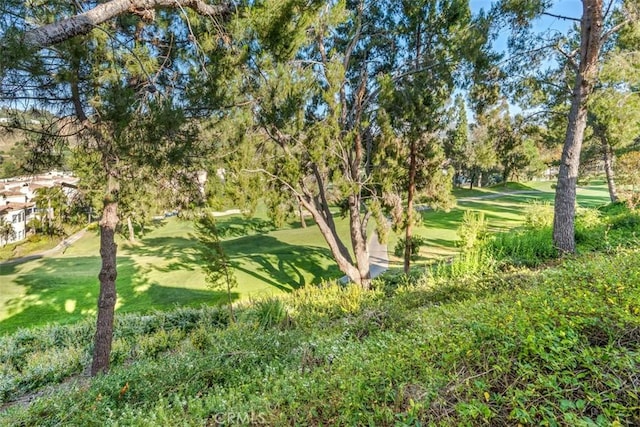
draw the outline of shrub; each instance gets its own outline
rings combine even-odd
[[[411,236],[411,258],[414,259],[419,255],[420,248],[428,243],[427,239],[423,237],[414,235],[415,236]],[[406,246],[406,238],[400,238],[394,248],[394,255],[398,257],[404,257],[405,250]]]
[[[463,253],[479,246],[486,240],[488,232],[488,221],[486,220],[483,212],[475,212],[468,210],[464,212],[463,220],[457,231],[458,239],[457,244],[461,249]]]
[[[530,229],[514,232],[496,234],[488,243],[487,248],[494,258],[505,263],[516,265],[533,266],[537,266],[548,260],[557,257],[557,250],[553,243],[552,228],[550,227],[539,229]]]
[[[553,226],[554,210],[553,205],[549,202],[535,200],[528,204],[525,210],[525,227],[529,229],[540,229]]]
[[[256,326],[262,329],[266,329],[276,327],[287,327],[290,323],[290,319],[286,307],[281,299],[273,297],[268,297],[270,298],[261,299],[254,302],[251,308],[247,309],[244,314],[243,320],[256,324]]]

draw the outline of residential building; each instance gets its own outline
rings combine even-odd
[[[52,171],[47,173],[34,176],[28,176],[9,178],[0,180],[0,217],[6,222],[12,224],[14,231],[13,236],[5,243],[0,236],[0,245],[11,243],[25,239],[27,235],[27,225],[29,221],[46,214],[53,215],[52,211],[39,212],[35,203],[35,198],[39,189],[60,186],[70,202],[77,193],[78,178],[67,172]]]

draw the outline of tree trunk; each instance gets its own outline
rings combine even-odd
[[[131,216],[128,216],[127,219],[127,224],[129,236],[129,239],[127,239],[131,242],[135,242],[135,234],[133,225],[132,221]]]
[[[412,235],[413,215],[414,209],[413,205],[414,201],[416,186],[417,158],[417,147],[416,142],[413,138],[410,144],[409,162],[410,160],[409,171],[409,177],[407,199],[407,209],[405,235],[404,269],[404,274],[409,274],[410,270],[412,250]]]
[[[603,153],[604,167],[606,175],[610,199],[612,203],[616,203],[619,199],[615,182],[615,179],[613,167],[613,154],[610,146],[607,142],[603,142]]]
[[[597,78],[598,57],[600,52],[603,22],[602,9],[602,0],[583,0],[583,13],[581,23],[581,34],[580,61],[573,90],[567,130],[559,170],[555,197],[553,238],[555,245],[561,254],[575,252],[575,211],[576,189],[580,159],[580,155],[587,118],[587,102]]]
[[[483,177],[482,171],[479,171],[478,176],[477,186],[478,188],[482,188],[482,175]]]
[[[348,199],[349,200],[350,222],[350,233],[352,245],[356,260],[356,268],[358,272],[358,283],[366,290],[370,289],[371,282],[369,252],[368,252],[366,232],[360,214],[360,198],[352,194]]]
[[[306,221],[304,217],[304,211],[301,205],[302,204],[298,204],[298,208],[299,216],[301,224],[301,228],[307,228]]]
[[[108,371],[113,332],[114,312],[116,301],[116,287],[117,269],[116,260],[117,246],[115,242],[115,233],[118,222],[117,211],[117,203],[115,196],[117,185],[114,178],[110,177],[100,227],[100,253],[102,261],[102,267],[99,274],[100,288],[100,293],[98,301],[98,313],[91,371],[92,376]]]
[[[358,284],[361,284],[360,272],[353,263],[351,256],[337,234],[336,230],[330,226],[326,218],[309,198],[299,197],[300,203],[310,212],[316,223],[320,231],[328,245],[334,259],[338,265],[339,269],[352,281]]]

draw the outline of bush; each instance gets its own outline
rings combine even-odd
[[[488,232],[488,221],[486,220],[483,212],[475,212],[468,210],[464,212],[463,220],[457,231],[458,239],[457,244],[461,249],[463,253],[472,250],[485,242]]]
[[[549,260],[557,257],[557,250],[554,246],[551,227],[547,227],[540,229],[528,229],[522,231],[496,234],[487,244],[487,248],[494,258],[505,263],[532,267],[537,266]]]
[[[420,248],[428,243],[427,239],[423,237],[415,235],[411,237],[411,258],[414,259],[419,255]],[[394,248],[394,255],[398,257],[404,257],[406,245],[406,238],[400,238]]]
[[[246,310],[243,317],[243,321],[253,323],[259,328],[263,329],[267,329],[275,327],[287,327],[290,323],[290,318],[286,307],[282,300],[274,297],[267,298],[258,300],[253,303],[252,307]]]
[[[541,229],[553,226],[554,210],[553,206],[550,202],[534,200],[525,208],[525,227],[529,229]]]

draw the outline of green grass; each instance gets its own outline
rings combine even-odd
[[[98,234],[94,231],[78,241],[62,254],[13,265],[0,265],[0,275],[2,279],[0,298],[0,333],[7,333],[22,327],[29,327],[50,322],[73,322],[95,314],[97,297],[99,289],[97,277],[100,266]],[[225,299],[226,294],[208,289],[201,269],[191,222],[171,218],[147,234],[135,245],[119,238],[117,288],[118,294],[117,311],[121,313],[172,309],[176,306],[199,306],[203,304],[214,304]],[[234,299],[287,292],[307,284],[320,282],[341,276],[319,232],[315,227],[274,230],[261,234],[236,237],[240,234],[253,231],[256,220],[247,220],[240,215],[220,219],[221,228],[233,228],[223,245],[234,266],[239,285],[233,292]],[[346,235],[346,221],[338,221],[339,230]]]
[[[239,215],[221,218],[219,226],[225,239],[224,247],[233,264],[239,285],[233,292],[234,300],[291,291],[307,284],[315,284],[342,276],[317,228],[311,224],[305,229],[292,225],[280,230],[274,230],[265,219],[264,207],[260,207],[257,218],[247,219]],[[0,334],[50,322],[70,323],[94,314],[98,291],[97,274],[100,268],[97,233],[89,234],[61,254],[16,265],[0,265]],[[117,312],[146,312],[169,309],[176,306],[196,306],[224,301],[224,294],[207,288],[192,235],[194,231],[191,223],[173,218],[146,234],[140,242],[132,245],[125,241],[119,240],[118,264],[119,263]],[[423,248],[415,264],[418,268],[443,257],[456,255],[456,232],[466,208],[485,212],[492,231],[506,230],[520,225],[524,219],[522,210],[532,200],[553,200],[550,183],[532,183],[526,185],[516,184],[479,190],[483,195],[505,191],[529,190],[534,187],[544,190],[537,194],[519,194],[490,199],[462,202],[450,212],[423,212],[423,226],[416,228],[416,234],[426,238],[429,244]],[[589,206],[603,204],[607,197],[606,186],[599,184],[579,189],[579,204]],[[391,234],[389,241],[392,271],[401,269],[401,261],[391,255],[398,236]],[[348,220],[338,219],[337,226],[340,234],[348,238]]]
[[[349,286],[309,287],[238,309],[239,321],[229,326],[223,319],[224,309],[180,310],[148,316],[118,316],[111,373],[91,379],[79,375],[89,362],[92,326],[86,321],[73,326],[28,330],[0,338],[0,404],[45,388],[43,395],[26,405],[15,404],[0,410],[0,425],[150,426],[155,425],[284,425],[560,425],[575,426],[640,425],[638,386],[640,367],[640,252],[636,249],[613,253],[583,255],[546,269],[520,269],[476,279],[436,282],[424,277],[414,285],[399,287],[389,294]]]
[[[445,257],[451,257],[458,253],[456,245],[458,227],[466,209],[484,213],[488,221],[492,233],[504,231],[521,226],[525,220],[524,211],[528,205],[534,201],[546,201],[553,203],[555,192],[551,187],[553,183],[549,181],[534,181],[526,184],[512,183],[472,190],[464,189],[455,189],[454,193],[458,199],[472,197],[494,196],[498,193],[518,191],[530,191],[534,193],[505,195],[498,197],[459,202],[457,207],[448,212],[436,211],[422,211],[422,225],[414,229],[415,234],[426,239],[428,244],[422,248],[413,265],[417,268],[421,268]],[[606,204],[609,200],[608,192],[605,181],[592,181],[591,185],[578,188],[578,205],[584,207],[596,207]],[[390,250],[390,266],[395,272],[402,267],[402,260],[394,256]],[[389,239],[389,246],[392,250],[397,241],[398,236],[392,234]]]

